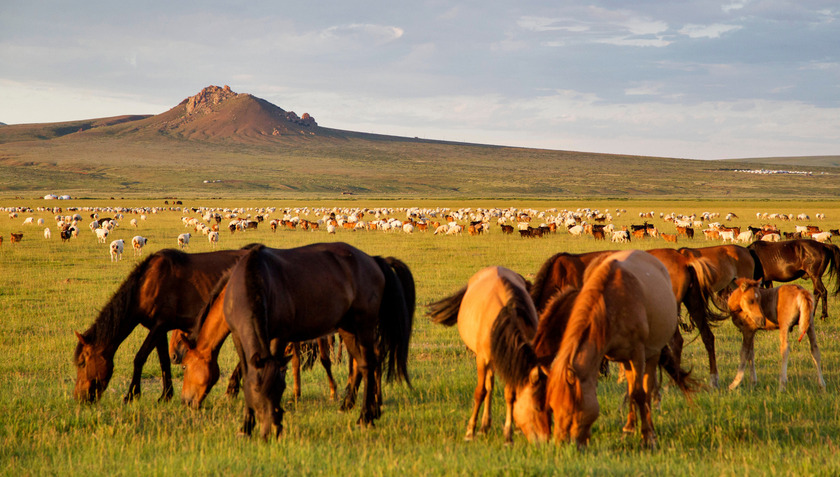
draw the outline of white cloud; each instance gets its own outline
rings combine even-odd
[[[398,39],[403,36],[404,30],[398,27],[369,24],[351,24],[347,25],[333,26],[322,31],[321,35],[326,38],[344,40],[356,40],[365,41],[369,40],[378,43],[386,43]]]
[[[687,36],[691,38],[719,38],[723,34],[732,31],[736,31],[741,29],[744,27],[737,25],[718,24],[706,25],[687,24],[680,29],[679,33]]]

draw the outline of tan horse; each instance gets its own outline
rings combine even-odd
[[[592,425],[599,413],[596,388],[600,365],[603,358],[619,362],[626,373],[631,401],[625,432],[635,432],[636,412],[640,413],[643,442],[652,446],[656,441],[650,410],[651,395],[657,384],[655,370],[661,363],[685,393],[690,391],[688,374],[676,368],[667,345],[677,329],[676,303],[668,271],[660,261],[646,252],[629,250],[611,254],[587,267],[581,291],[563,291],[554,302],[559,313],[551,317],[543,316],[538,334],[553,327],[549,322],[559,320],[566,322],[559,350],[553,361],[548,375],[545,392],[547,407],[542,413],[554,412],[554,435],[557,441],[572,439],[581,447],[588,444]],[[515,413],[518,425],[529,432],[548,432],[542,426],[534,425],[528,414],[536,418],[541,405],[530,400],[541,395],[538,370],[530,373],[532,392],[518,392]]]
[[[478,414],[483,401],[484,409],[479,433],[486,433],[491,423],[491,407],[496,357],[491,351],[491,333],[503,333],[504,329],[511,326],[522,330],[523,339],[496,348],[513,354],[522,344],[533,337],[537,326],[537,314],[529,294],[526,281],[517,273],[502,267],[490,267],[481,270],[471,277],[467,286],[453,295],[429,305],[429,314],[433,322],[449,326],[457,324],[461,338],[468,348],[476,354],[477,383],[474,395],[474,405],[468,422],[465,440],[473,440]],[[506,414],[504,428],[504,437],[507,442],[512,441],[512,430],[514,391],[514,384],[508,381],[505,385]]]
[[[754,359],[754,337],[757,330],[762,329],[770,330],[778,329],[780,333],[781,366],[780,377],[780,389],[784,390],[787,380],[787,365],[789,350],[788,332],[798,323],[800,332],[799,342],[806,333],[809,338],[811,355],[816,367],[819,386],[824,389],[826,387],[821,370],[819,349],[816,340],[814,325],[814,315],[816,307],[814,295],[798,285],[785,285],[770,289],[760,288],[760,281],[740,278],[737,282],[738,287],[729,297],[728,304],[732,314],[733,323],[738,327],[743,336],[739,368],[736,376],[729,388],[734,389],[741,383],[748,360],[751,367],[751,376],[753,385],[757,383]]]

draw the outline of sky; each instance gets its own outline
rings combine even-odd
[[[229,85],[233,91],[258,96],[288,111],[311,114],[321,126],[363,132],[498,145],[698,159],[840,154],[840,5],[836,0],[610,1],[547,0],[413,1],[198,1],[0,0],[0,121],[9,124],[55,122],[122,115],[162,113],[209,85]]]

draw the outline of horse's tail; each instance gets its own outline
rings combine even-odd
[[[799,343],[804,336],[813,325],[816,308],[816,303],[814,295],[806,290],[800,288],[800,292],[797,297],[800,312],[799,319],[799,329],[800,333],[798,339]]]
[[[432,322],[446,326],[452,326],[456,324],[459,310],[468,287],[464,287],[452,295],[432,303],[428,305],[428,314]]]
[[[411,336],[415,306],[415,284],[413,276],[405,263],[393,257],[373,257],[385,276],[385,285],[379,315],[380,347],[380,356],[388,358],[387,379],[392,382],[395,378],[399,381],[403,380],[411,387],[407,369],[410,336]]]
[[[724,313],[715,313],[710,306],[710,300],[720,310],[725,312],[725,306],[719,302],[720,297],[713,291],[714,278],[718,271],[711,261],[704,257],[698,257],[686,256],[689,267],[689,275],[691,280],[686,302],[692,327],[697,326],[700,319],[709,322],[719,322],[727,320],[728,316]]]
[[[680,389],[689,400],[693,392],[697,391],[700,385],[695,379],[691,377],[691,372],[682,369],[678,358],[670,347],[666,345],[660,354],[659,362],[659,366],[666,371],[673,381]]]
[[[500,310],[494,321],[491,333],[491,355],[494,368],[505,381],[514,385],[519,386],[527,380],[530,372],[537,364],[536,354],[531,343],[537,324],[537,317],[530,300],[530,296],[525,293],[519,292],[512,284],[502,277],[502,281],[509,295],[507,302]]]
[[[828,266],[829,274],[829,279],[835,279],[835,285],[834,296],[840,294],[840,247],[833,244],[823,244],[829,249],[828,258],[829,262]]]

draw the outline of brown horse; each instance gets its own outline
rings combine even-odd
[[[407,360],[415,303],[414,279],[405,264],[394,258],[372,257],[344,242],[316,244],[285,250],[256,246],[233,268],[225,288],[224,314],[243,366],[245,406],[242,433],[250,435],[258,419],[263,440],[273,431],[278,438],[282,431],[282,395],[285,389],[286,346],[290,342],[310,340],[338,331],[342,337],[349,353],[355,360],[365,383],[364,403],[358,423],[369,425],[382,413],[376,398],[375,374],[387,360],[387,378],[408,381]]]
[[[483,401],[484,409],[479,433],[486,433],[491,424],[491,406],[494,383],[494,364],[499,354],[516,353],[533,335],[537,326],[537,314],[529,295],[525,280],[519,274],[502,267],[489,267],[481,270],[471,277],[467,286],[454,294],[429,305],[429,314],[433,322],[447,326],[457,325],[462,341],[476,355],[477,383],[474,395],[474,405],[467,425],[466,440],[473,440],[479,411]],[[506,379],[504,391],[506,407],[504,437],[507,442],[512,442],[512,416],[515,383]],[[491,335],[499,327],[505,328],[512,327],[522,330],[522,338],[497,345],[494,353],[491,349]]]
[[[221,347],[229,334],[230,330],[224,318],[223,307],[228,276],[224,276],[218,283],[208,302],[196,320],[196,325],[190,334],[178,334],[178,344],[170,346],[174,356],[182,354],[181,362],[184,369],[182,400],[189,407],[198,408],[220,377],[218,358]],[[317,340],[321,362],[327,374],[330,390],[330,395],[333,400],[336,394],[336,385],[331,372],[331,362],[329,354],[329,343],[326,337],[322,337]],[[291,343],[286,354],[291,351],[292,368],[294,380],[294,396],[297,401],[301,395],[300,376],[300,342]],[[233,396],[238,393],[242,370],[238,363],[230,378],[226,394]],[[173,342],[177,341],[173,335]]]
[[[790,347],[787,334],[799,323],[799,342],[806,333],[809,338],[811,355],[816,367],[819,386],[824,390],[826,386],[821,371],[819,348],[817,344],[813,318],[816,308],[814,296],[799,285],[785,285],[770,289],[760,288],[761,281],[740,278],[737,282],[738,287],[729,297],[728,304],[732,314],[733,323],[738,327],[743,336],[739,368],[736,376],[729,388],[734,389],[740,384],[748,361],[751,367],[751,376],[753,385],[757,383],[754,359],[754,336],[758,329],[778,329],[780,333],[781,353],[780,389],[783,390],[787,381],[787,364]]]
[[[708,269],[711,274],[707,276],[702,288],[704,296],[712,299],[719,308],[726,309],[725,302],[718,304],[721,300],[719,294],[726,293],[734,287],[734,283],[737,278],[752,278],[755,267],[755,261],[747,249],[738,245],[721,245],[717,246],[694,248],[679,248],[678,252],[694,263],[702,261],[709,265]],[[707,320],[697,319],[701,315],[695,315],[690,312],[693,322],[697,327],[708,355],[710,371],[710,384],[716,389],[719,385],[719,375],[716,362],[715,339]],[[711,313],[706,313],[707,318],[712,321],[720,321],[721,317]],[[708,311],[707,300],[705,305]]]
[[[101,311],[92,325],[83,333],[75,332],[78,342],[74,354],[77,376],[74,392],[76,399],[91,402],[98,400],[107,387],[113,372],[113,358],[119,346],[140,323],[150,330],[134,359],[134,370],[125,401],[129,401],[140,395],[141,372],[151,350],[156,348],[160,362],[163,386],[162,400],[168,400],[173,394],[169,356],[167,352],[166,332],[173,329],[191,329],[196,316],[205,304],[217,280],[244,255],[247,251],[225,251],[189,254],[170,249],[165,249],[152,254],[135,267]]]
[[[656,367],[661,364],[686,394],[692,389],[688,373],[676,367],[667,345],[677,329],[676,303],[667,269],[658,259],[645,252],[630,250],[611,254],[587,268],[581,290],[564,290],[551,302],[557,313],[542,317],[534,342],[537,347],[544,334],[564,329],[559,350],[554,358],[546,381],[541,379],[534,366],[539,366],[539,352],[534,353],[537,359],[528,364],[529,353],[521,353],[523,363],[505,368],[527,370],[526,392],[517,391],[516,408],[517,423],[529,437],[547,438],[547,425],[534,425],[535,421],[544,420],[550,408],[554,416],[554,436],[558,442],[573,439],[580,448],[588,444],[591,426],[600,413],[595,389],[602,358],[621,363],[626,374],[631,405],[624,431],[633,433],[636,423],[636,411],[640,413],[643,441],[650,446],[656,442],[650,410],[651,391],[656,387]],[[545,395],[547,407],[534,401]]]
[[[753,278],[760,279],[771,286],[773,281],[787,282],[806,277],[811,279],[817,306],[822,300],[822,319],[828,318],[827,299],[828,292],[822,281],[822,277],[828,268],[830,278],[837,277],[834,295],[840,294],[840,249],[836,245],[817,242],[813,240],[802,239],[779,242],[769,242],[757,241],[749,245],[748,249],[755,256],[755,273]]]

